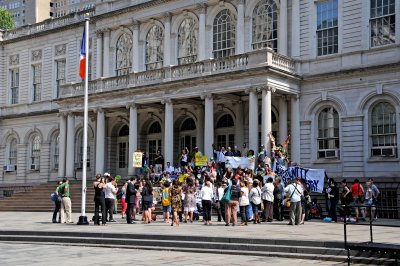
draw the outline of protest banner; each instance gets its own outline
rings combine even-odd
[[[206,166],[208,161],[208,160],[207,156],[196,156],[195,159],[195,166]]]
[[[225,156],[226,162],[226,167],[230,167],[234,169],[238,168],[239,167],[243,169],[243,168],[247,167],[252,170],[254,169],[254,164],[255,160],[254,156],[252,157],[239,157]]]
[[[281,177],[283,182],[286,186],[290,180],[294,179],[297,177],[304,179],[310,188],[311,192],[315,192],[322,193],[324,184],[325,174],[325,169],[313,169],[298,167],[288,167],[288,168],[283,165],[276,165],[275,168],[276,174]]]
[[[133,155],[133,167],[142,167],[142,161],[143,153],[141,152],[134,152]]]

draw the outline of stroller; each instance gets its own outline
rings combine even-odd
[[[314,200],[311,204],[310,212],[309,213],[309,217],[312,219],[321,219],[322,217],[322,209]]]

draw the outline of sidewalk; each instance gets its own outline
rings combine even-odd
[[[343,223],[338,223],[324,222],[320,220],[314,220],[299,226],[288,226],[287,221],[257,224],[250,224],[246,226],[225,227],[223,222],[219,222],[213,221],[213,226],[205,226],[201,222],[187,223],[188,224],[181,223],[179,227],[172,227],[168,224],[163,223],[161,215],[157,217],[157,221],[146,225],[136,222],[136,224],[126,224],[126,221],[119,218],[119,214],[115,215],[116,223],[109,223],[104,227],[91,224],[87,226],[79,226],[75,224],[55,224],[51,223],[52,213],[32,212],[0,212],[0,231],[22,231],[75,232],[128,233],[135,234],[189,236],[193,236],[194,242],[198,236],[242,238],[252,239],[289,240],[293,239],[307,241],[329,241],[343,243],[344,239],[343,232]],[[400,232],[399,227],[373,226],[374,242],[389,243],[394,243],[398,244],[400,237]],[[369,241],[369,226],[359,225],[348,225],[348,242]],[[395,225],[400,225],[400,220],[386,220]],[[77,221],[80,214],[73,213],[73,221]],[[88,214],[88,219],[91,220],[92,214]],[[377,222],[383,222],[381,219]]]

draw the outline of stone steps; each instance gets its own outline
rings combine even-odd
[[[293,240],[277,240],[242,238],[189,236],[185,235],[155,235],[133,234],[108,233],[100,232],[93,233],[87,232],[63,232],[43,231],[39,232],[31,231],[0,231],[0,241],[4,241],[44,243],[58,243],[64,245],[77,245],[90,246],[113,247],[137,249],[162,250],[207,253],[215,253],[237,255],[246,255],[270,257],[280,257],[315,260],[323,260],[335,262],[345,262],[347,257],[347,252],[343,248],[343,243],[339,242],[329,242]],[[358,263],[380,265],[389,265],[394,262],[389,259],[383,254],[374,255],[366,252],[357,252],[351,251],[352,263]]]
[[[28,210],[34,212],[48,212],[54,210],[54,203],[50,199],[50,194],[55,191],[56,186],[54,182],[41,184],[31,186],[33,187],[29,191],[23,192],[15,193],[10,197],[5,198],[0,201],[0,211],[15,211]],[[81,206],[82,188],[81,181],[77,181],[73,180],[75,181],[70,181],[70,189],[72,205],[72,212],[80,212]],[[94,196],[94,190],[90,189],[92,181],[87,181],[86,204],[86,213],[94,213],[94,204],[93,200]]]

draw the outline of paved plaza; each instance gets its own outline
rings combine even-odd
[[[168,224],[162,223],[162,216],[157,215],[157,221],[150,224],[142,224],[138,221],[134,224],[126,224],[125,220],[121,219],[119,214],[115,215],[116,223],[107,223],[106,227],[96,226],[91,223],[87,226],[79,226],[75,224],[55,224],[51,223],[52,213],[40,212],[0,212],[0,232],[5,230],[16,231],[34,231],[81,232],[102,232],[105,230],[109,233],[135,233],[155,235],[191,235],[194,239],[198,236],[228,237],[249,238],[274,239],[292,239],[316,241],[332,241],[343,242],[343,223],[338,223],[324,222],[320,220],[313,220],[302,225],[296,226],[288,226],[286,221],[280,222],[264,223],[255,225],[250,223],[249,226],[245,226],[225,227],[223,222],[217,222],[214,220],[212,226],[204,226],[201,222],[187,223],[188,224],[180,223],[179,227],[172,227]],[[400,236],[400,229],[391,227],[377,226],[373,228],[374,234],[374,241],[388,243],[398,243]],[[348,236],[349,241],[369,241],[369,226],[349,225]],[[74,212],[73,217],[73,221],[77,222],[80,214]],[[392,224],[400,224],[400,220],[387,220]],[[89,220],[93,214],[87,214]]]
[[[309,260],[299,257],[268,257],[264,256],[240,255],[240,250],[234,254],[206,253],[180,252],[180,249],[171,251],[163,250],[141,250],[134,247],[91,245],[76,243],[46,243],[4,242],[0,242],[0,250],[7,250],[7,252],[0,252],[0,260],[3,265],[50,265],[55,263],[59,265],[120,265],[124,264],[141,265],[159,265],[163,264],[174,265],[284,265],[345,265],[342,262],[315,260]],[[161,235],[193,237],[192,241],[196,241],[196,237],[223,237],[251,239],[288,240],[293,239],[307,241],[343,243],[343,224],[324,222],[320,220],[311,221],[299,226],[288,226],[286,222],[263,223],[259,225],[251,224],[247,226],[225,227],[223,223],[213,222],[213,226],[205,226],[200,222],[182,224],[178,227],[163,223],[159,216],[157,221],[146,225],[139,222],[135,224],[128,224],[116,215],[117,223],[109,223],[104,227],[91,224],[87,226],[79,226],[75,224],[51,224],[52,213],[34,212],[0,212],[0,234],[9,231],[21,232],[25,231],[46,232],[59,232],[124,234]],[[400,230],[395,227],[375,226],[374,231],[374,242],[397,243],[400,238]],[[349,241],[369,241],[369,226],[351,226],[349,232]],[[73,213],[74,222],[78,220],[79,214]],[[390,224],[399,224],[399,220],[390,220]]]
[[[285,266],[300,265],[345,265],[342,263],[327,261],[278,258],[270,257],[244,256],[238,255],[225,255],[181,252],[159,251],[134,250],[130,249],[110,249],[91,247],[47,245],[25,244],[18,244],[0,243],[0,250],[8,250],[0,253],[0,260],[4,266],[24,265],[39,266],[56,264],[57,266],[84,265],[93,265],[98,266],[105,265],[147,265],[151,266],[158,265],[194,265],[198,266],[205,265],[210,266],[214,265],[218,266],[227,265],[280,265]]]

